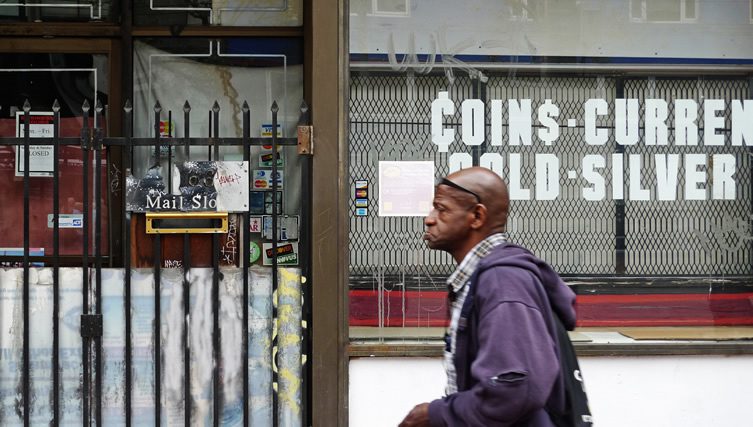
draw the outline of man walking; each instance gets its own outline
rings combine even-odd
[[[451,174],[436,184],[433,209],[425,219],[425,240],[429,248],[447,251],[459,265],[448,279],[451,314],[450,325],[446,335],[445,366],[448,380],[445,397],[415,406],[401,423],[399,427],[434,426],[554,426],[546,410],[561,411],[565,405],[564,385],[561,378],[553,316],[558,315],[568,330],[575,326],[574,295],[550,266],[523,248],[506,242],[505,232],[509,207],[509,196],[505,183],[493,172],[484,168],[474,167]]]

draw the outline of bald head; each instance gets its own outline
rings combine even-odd
[[[486,168],[480,167],[472,167],[450,174],[447,179],[477,194],[481,200],[481,204],[485,205],[487,212],[487,220],[483,231],[488,235],[505,231],[509,208],[509,196],[506,184],[497,174]],[[469,197],[475,202],[475,197],[465,192],[465,197]],[[461,190],[454,190],[458,193],[463,194]]]

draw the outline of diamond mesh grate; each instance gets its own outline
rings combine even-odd
[[[618,82],[615,78],[598,76],[573,76],[539,77],[492,75],[481,88],[481,95],[473,95],[477,80],[458,76],[451,85],[444,76],[353,72],[350,87],[349,183],[352,190],[356,180],[369,180],[370,205],[367,217],[356,217],[353,191],[350,195],[350,275],[388,274],[447,275],[455,268],[449,255],[427,250],[421,238],[424,219],[413,217],[381,217],[377,216],[378,168],[379,160],[429,160],[435,162],[438,177],[448,174],[448,154],[438,152],[431,140],[430,117],[431,103],[440,91],[448,91],[457,108],[454,117],[445,117],[445,127],[456,126],[455,138],[449,153],[472,153],[460,138],[460,101],[471,98],[502,99],[502,146],[491,146],[491,102],[486,102],[486,141],[481,151],[502,155],[504,177],[509,177],[508,153],[521,154],[521,187],[533,190],[535,181],[535,154],[552,153],[559,159],[560,195],[554,200],[513,200],[508,227],[512,241],[522,244],[552,264],[563,275],[613,275],[617,273],[617,217],[624,208],[610,197],[602,201],[586,201],[581,190],[590,185],[581,175],[583,156],[590,154],[602,155],[608,162],[600,174],[606,178],[606,195],[611,195],[612,154],[619,152],[614,135],[614,108]],[[625,182],[625,275],[742,275],[751,273],[751,193],[750,156],[747,148],[731,147],[729,123],[724,131],[727,144],[720,147],[676,147],[670,130],[669,146],[647,146],[644,140],[643,117],[641,113],[638,145],[624,147],[623,175]],[[746,80],[726,79],[637,78],[624,80],[624,98],[639,98],[641,112],[646,98],[664,98],[670,107],[668,126],[673,129],[674,99],[695,99],[700,104],[703,99],[727,99],[727,118],[730,114],[729,100],[746,98],[749,88]],[[737,194],[735,200],[711,200],[711,184],[707,185],[708,201],[684,200],[684,154],[706,153],[710,162],[714,153],[733,154],[737,164]],[[508,146],[509,127],[507,99],[532,99],[533,145]],[[669,202],[656,200],[655,154],[680,154],[680,160],[676,200]],[[610,114],[597,117],[596,127],[607,129],[610,137],[605,145],[591,146],[584,142],[584,102],[595,98],[607,100]],[[538,137],[537,107],[550,98],[559,108],[559,137],[548,147]],[[642,187],[651,190],[651,201],[634,201],[629,198],[629,155],[640,154]],[[699,140],[703,140],[702,114],[699,110]]]

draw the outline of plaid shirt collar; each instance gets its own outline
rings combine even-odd
[[[489,254],[493,248],[506,242],[508,237],[506,233],[496,233],[487,237],[472,248],[455,270],[446,280],[452,297],[461,291],[468,281],[482,258]]]

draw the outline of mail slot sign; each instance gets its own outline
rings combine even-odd
[[[142,179],[138,179],[130,175],[127,180],[127,210],[133,212],[178,211],[221,212],[245,212],[249,210],[249,171],[247,162],[213,161],[190,161],[174,164],[172,172],[172,188],[168,190],[160,167],[150,168]]]

